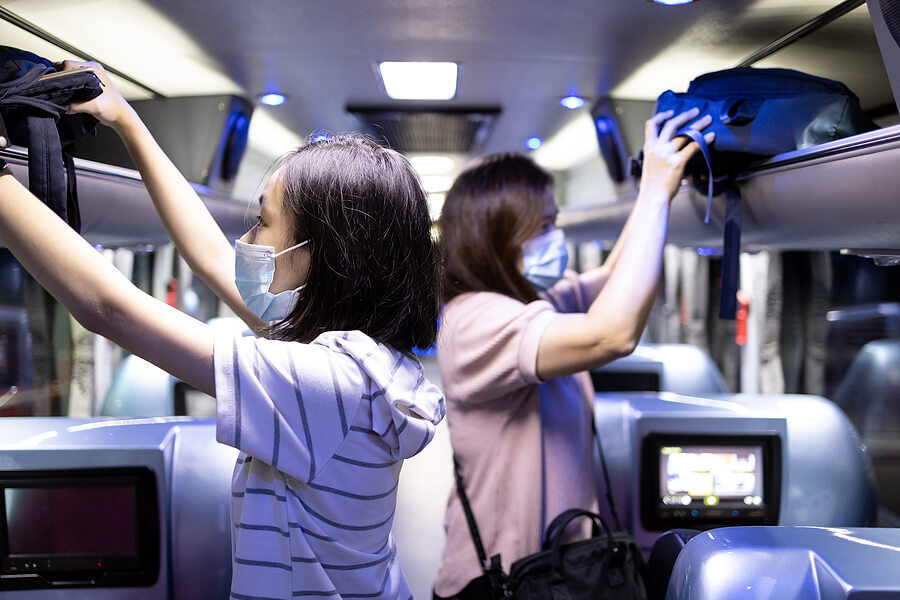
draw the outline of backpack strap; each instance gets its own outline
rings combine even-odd
[[[705,225],[709,223],[714,186],[713,185],[713,174],[711,157],[708,145],[702,133],[696,129],[688,127],[678,132],[676,135],[685,135],[698,144],[700,150],[708,169],[708,201],[704,221]]]
[[[28,164],[29,188],[35,196],[41,200],[63,219],[67,221],[67,200],[68,182],[62,158],[62,148],[55,120],[50,116],[28,114],[26,118],[29,140]]]
[[[735,182],[731,179],[725,186],[726,202],[723,247],[723,259],[719,319],[733,320],[736,318],[737,306],[737,292],[739,287],[742,207],[740,191]]]
[[[739,265],[742,209],[740,192],[733,180],[729,180],[724,187],[726,203],[723,243],[723,260],[719,318],[726,320],[735,320],[737,308],[736,297],[739,285]],[[714,187],[714,179],[709,148],[701,131],[690,128],[686,128],[678,132],[678,135],[685,135],[697,143],[708,169],[708,200],[704,223],[709,223]]]

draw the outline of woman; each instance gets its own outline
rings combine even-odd
[[[441,240],[445,260],[444,289],[445,308],[438,338],[438,360],[448,405],[451,440],[488,558],[499,553],[506,570],[517,559],[540,550],[542,531],[556,515],[568,508],[596,509],[591,428],[593,392],[587,371],[634,351],[656,295],[670,202],[681,182],[684,166],[699,147],[675,132],[699,115],[696,110],[673,117],[671,113],[658,114],[646,122],[643,175],[636,204],[620,237],[603,266],[588,273],[563,277],[567,258],[564,233],[555,226],[557,208],[551,191],[552,177],[527,158],[514,155],[489,155],[462,173],[448,192],[440,220]],[[446,520],[447,540],[434,588],[435,597],[485,597],[487,586],[455,488],[449,498]],[[690,125],[700,131],[711,122],[707,116]],[[574,529],[567,532],[573,540],[584,533]]]
[[[431,239],[427,202],[415,174],[404,157],[360,137],[339,137],[305,146],[287,156],[269,180],[261,200],[260,220],[233,247],[198,198],[97,64],[66,63],[65,68],[92,66],[106,89],[98,98],[71,108],[94,115],[120,133],[174,241],[195,272],[255,330],[270,339],[220,333],[140,291],[8,173],[0,174],[0,239],[22,264],[82,324],[217,399],[217,439],[240,450],[233,480],[233,598],[363,597],[407,600],[410,596],[390,533],[401,461],[419,452],[430,440],[445,411],[440,391],[428,382],[411,348],[430,346],[436,333],[438,260]]]

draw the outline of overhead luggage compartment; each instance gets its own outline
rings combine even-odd
[[[884,250],[883,254],[900,254],[900,124],[832,142],[779,155],[758,164],[736,176],[743,202],[742,249],[827,250],[847,248],[859,250]],[[722,244],[725,201],[723,193],[714,198],[709,224],[704,224],[707,196],[686,183],[672,201],[667,242],[683,246],[720,248]],[[609,202],[562,208],[557,222],[573,241],[616,240],[637,197],[635,192],[620,196]]]
[[[82,220],[82,236],[90,243],[113,247],[168,243],[170,239],[157,213],[147,190],[136,171],[76,158],[77,188]],[[192,184],[219,225],[229,239],[237,238],[245,232],[252,223],[250,203],[215,192],[200,184]],[[27,150],[12,148],[3,152],[3,157],[7,159],[16,178],[27,184]]]

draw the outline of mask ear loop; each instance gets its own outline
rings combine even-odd
[[[290,251],[308,244],[310,240],[307,240],[302,242],[288,248],[280,252],[274,254],[274,257],[277,257]]]
[[[273,258],[277,258],[277,257],[290,251],[308,244],[310,240],[306,240],[300,243],[299,243],[273,255]],[[307,282],[290,291],[298,292],[307,286]]]

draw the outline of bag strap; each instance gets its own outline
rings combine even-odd
[[[500,554],[495,554],[488,560],[465,489],[459,462],[454,453],[453,458],[457,491],[466,519],[470,534],[484,574],[488,578],[493,596],[497,600],[510,597],[510,593],[507,578],[503,572]]]
[[[690,127],[686,127],[678,132],[676,136],[681,135],[685,135],[698,144],[701,153],[708,169],[708,198],[707,207],[704,219],[705,224],[709,223],[714,186],[713,181],[713,177],[712,162],[708,144],[705,140],[703,134],[699,131]]]
[[[485,573],[487,574],[488,568],[488,562],[482,540],[465,490],[459,463],[454,453],[453,460],[457,491],[466,519],[471,538],[472,538],[479,560]]]
[[[598,537],[605,531],[609,541],[610,547],[613,543],[610,528],[600,515],[584,509],[572,508],[564,511],[555,517],[551,523],[547,527],[545,539],[542,546],[542,550],[546,550],[550,549],[557,538],[561,538],[563,532],[572,520],[582,516],[590,518],[592,522],[592,537]]]
[[[591,427],[598,451],[606,490],[606,497],[616,530],[622,530],[614,497],[613,495],[602,445],[596,426],[594,419],[592,414],[591,419]]]
[[[719,318],[727,320],[735,320],[737,307],[737,293],[739,285],[739,264],[741,229],[741,199],[739,189],[732,179],[723,187],[726,195],[726,205],[723,242],[723,263]],[[691,128],[686,128],[679,131],[677,135],[685,135],[697,143],[708,168],[708,200],[704,223],[708,224],[710,216],[714,188],[713,173],[709,148],[701,132]]]
[[[725,185],[726,204],[723,244],[723,256],[719,319],[735,320],[737,311],[737,292],[739,287],[740,269],[741,228],[742,212],[741,195],[738,187],[732,180]]]

